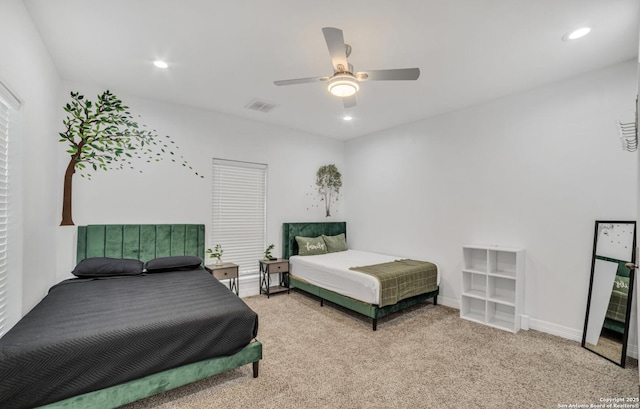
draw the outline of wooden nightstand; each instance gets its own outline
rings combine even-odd
[[[290,290],[289,285],[289,265],[288,260],[279,258],[274,260],[259,260],[260,268],[260,294],[266,294],[268,298],[273,294],[286,291],[289,293]],[[271,274],[275,274],[278,273],[278,285],[271,286]]]
[[[216,279],[221,280],[229,280],[229,287],[231,291],[235,291],[237,296],[239,293],[239,281],[238,276],[239,274],[238,265],[233,263],[224,263],[218,264],[205,265],[205,269],[211,273]]]

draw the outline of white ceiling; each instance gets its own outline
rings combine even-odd
[[[470,106],[634,58],[638,55],[640,2],[636,0],[332,0],[317,1],[307,0],[24,0],[63,79],[110,89],[118,95],[125,94],[197,107],[341,139],[349,139],[411,121]],[[356,107],[345,109],[339,99],[329,94],[324,83],[276,87],[273,80],[332,75],[332,63],[320,28],[327,26],[340,27],[353,50],[349,60],[356,70],[420,67],[421,75],[417,81],[362,82]],[[586,24],[593,28],[588,36],[572,42],[561,41],[564,33]],[[269,113],[251,111],[244,107],[255,97],[278,105]],[[164,71],[153,66],[152,62],[160,57],[171,65]],[[350,123],[341,120],[346,111],[354,118]]]

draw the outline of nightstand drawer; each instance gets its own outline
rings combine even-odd
[[[269,267],[269,273],[277,273],[288,272],[289,270],[289,265],[288,261],[284,261],[282,262],[270,263],[268,269]]]
[[[233,278],[237,278],[238,274],[238,268],[236,267],[228,267],[226,268],[216,268],[212,270],[212,274],[216,279],[221,280]]]
[[[213,277],[219,280],[228,280],[230,290],[236,292],[236,295],[239,295],[239,265],[232,263],[223,263],[217,264],[205,265],[205,269],[211,273]]]

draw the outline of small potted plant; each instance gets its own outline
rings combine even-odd
[[[275,260],[276,258],[272,256],[271,251],[275,247],[274,244],[270,244],[266,249],[264,253],[264,256],[265,260]]]
[[[224,251],[221,247],[221,245],[217,243],[212,251],[209,247],[206,251],[204,251],[210,255],[210,258],[216,258],[216,265],[220,265],[223,263],[222,262],[221,258]]]

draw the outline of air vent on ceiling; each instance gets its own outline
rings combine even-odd
[[[277,105],[274,103],[255,98],[244,107],[249,109],[267,113],[274,109]]]

